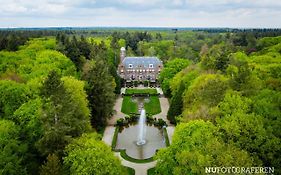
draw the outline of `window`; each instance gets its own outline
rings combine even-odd
[[[133,65],[131,64],[129,64],[129,68],[133,68]]]
[[[153,68],[153,64],[149,64],[149,68]]]

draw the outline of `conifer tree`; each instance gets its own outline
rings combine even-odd
[[[49,154],[47,158],[47,160],[41,167],[40,171],[40,175],[61,175],[62,173],[62,166],[60,161],[57,155],[53,154]]]
[[[169,120],[172,124],[176,124],[176,118],[174,118],[182,113],[183,104],[182,95],[185,89],[185,86],[183,82],[181,80],[181,82],[177,90],[176,91],[174,96],[173,96],[171,101],[171,105],[169,109],[168,114],[167,116]]]
[[[95,61],[89,61],[84,67],[84,73],[83,77],[88,83],[86,87],[91,115],[91,125],[97,129],[101,129],[98,127],[103,127],[106,123],[106,119],[108,119],[112,115],[115,98],[114,90],[115,88],[115,83],[113,78],[109,73],[108,69],[105,62],[101,59],[99,58]]]

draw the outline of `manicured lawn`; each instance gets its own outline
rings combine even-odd
[[[124,166],[126,167],[124,168],[127,168],[128,175],[135,175],[135,170],[132,168]]]
[[[155,167],[148,169],[147,174],[148,175],[156,175],[155,171]]]
[[[126,93],[127,95],[140,94],[145,94],[156,95],[157,94],[157,90],[155,89],[126,89]]]
[[[126,154],[126,150],[117,150],[119,151],[122,158],[128,161],[136,163],[148,163],[154,161],[153,157],[152,157],[145,159],[136,159],[131,157]]]
[[[147,114],[148,113],[153,115],[158,114],[161,112],[161,108],[160,103],[158,96],[150,96],[150,100],[149,102],[144,104],[144,106]]]
[[[126,114],[135,113],[139,112],[138,111],[138,107],[136,103],[132,102],[132,100],[131,96],[124,96],[123,99],[121,111],[122,112]]]

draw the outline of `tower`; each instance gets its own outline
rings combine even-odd
[[[121,64],[126,56],[126,51],[125,47],[121,47],[120,52],[120,62]]]

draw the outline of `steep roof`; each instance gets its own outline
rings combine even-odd
[[[132,64],[133,66],[133,68],[137,68],[137,67],[141,66],[145,68],[149,68],[149,65],[152,64],[153,64],[153,67],[159,67],[157,66],[162,65],[162,61],[156,57],[125,57],[123,61],[124,66],[127,68],[129,68],[129,64]]]

